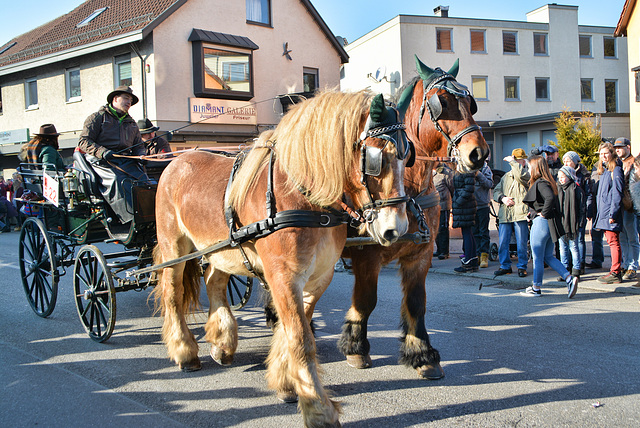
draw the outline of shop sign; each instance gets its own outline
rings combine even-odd
[[[29,128],[24,128],[22,129],[11,130],[5,131],[0,131],[0,145],[7,144],[12,144],[28,142],[30,138],[29,137]]]
[[[257,125],[257,115],[254,103],[244,101],[222,100],[202,98],[190,98],[189,109],[190,107],[190,123],[236,124]]]

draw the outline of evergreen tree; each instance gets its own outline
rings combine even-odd
[[[565,109],[555,120],[557,145],[558,146],[560,159],[567,151],[574,151],[579,154],[582,163],[586,166],[589,171],[598,160],[598,148],[601,142],[601,136],[600,127],[595,122],[595,118],[593,113],[586,111],[580,113],[580,117],[575,117],[570,111]]]

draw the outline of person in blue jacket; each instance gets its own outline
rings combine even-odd
[[[622,282],[621,267],[622,255],[619,237],[622,226],[623,218],[622,202],[624,183],[624,175],[621,163],[612,144],[607,142],[601,144],[599,148],[600,160],[598,164],[598,173],[602,175],[598,185],[596,211],[594,221],[594,228],[603,230],[611,251],[611,266],[609,274],[599,278],[600,282],[611,284]]]

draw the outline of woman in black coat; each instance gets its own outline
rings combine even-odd
[[[454,270],[461,273],[477,271],[479,266],[475,241],[473,234],[473,229],[477,207],[474,191],[475,187],[475,172],[471,173],[456,173],[453,178],[454,192],[452,203],[453,223],[453,228],[461,228],[463,243],[463,250],[464,256],[461,261],[462,265]]]
[[[532,156],[530,160],[530,169],[531,173],[530,186],[523,202],[529,206],[534,214],[530,235],[530,242],[533,259],[533,284],[520,294],[534,297],[541,296],[541,287],[544,274],[544,266],[545,262],[559,274],[566,281],[568,289],[568,297],[572,298],[577,290],[578,278],[571,275],[560,261],[553,256],[554,243],[565,234],[562,222],[562,216],[558,196],[558,191],[555,181],[551,175],[546,160],[540,156]]]

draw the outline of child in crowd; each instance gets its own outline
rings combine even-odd
[[[558,172],[558,197],[560,208],[562,215],[562,223],[565,235],[560,238],[560,254],[562,263],[569,272],[575,277],[579,277],[581,268],[580,240],[580,231],[583,229],[586,222],[585,203],[584,204],[585,195],[583,189],[577,185],[577,179],[575,169],[570,166],[564,165]]]

